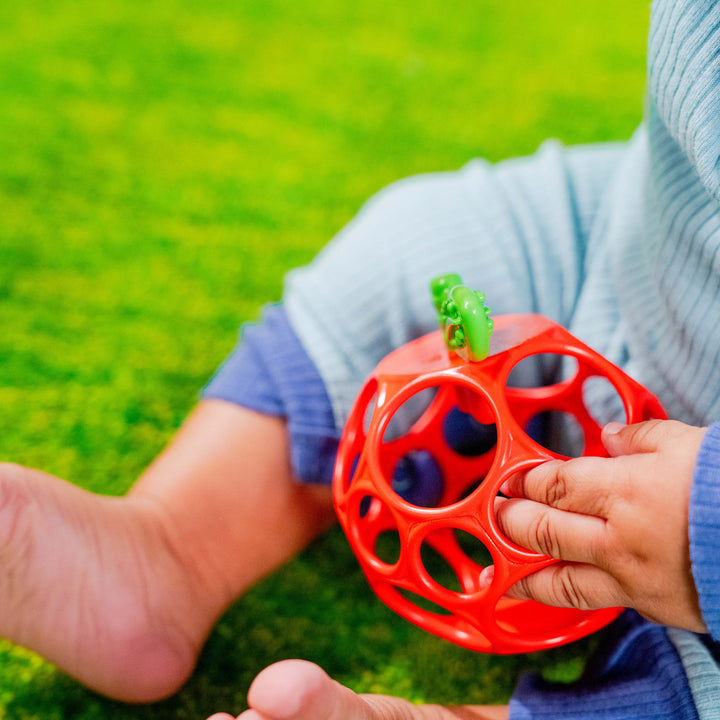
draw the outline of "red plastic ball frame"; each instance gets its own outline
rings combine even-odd
[[[561,645],[591,633],[610,622],[621,612],[620,608],[583,611],[506,598],[507,589],[524,576],[558,561],[526,550],[509,541],[498,528],[492,508],[501,485],[511,474],[561,456],[534,441],[525,430],[532,418],[545,411],[558,411],[575,417],[585,436],[583,455],[606,455],[600,439],[601,427],[584,406],[583,385],[594,375],[609,380],[621,398],[628,424],[665,416],[661,406],[650,392],[554,322],[537,314],[497,316],[488,358],[471,363],[446,349],[442,332],[433,332],[389,354],[378,366],[361,390],[343,433],[334,474],[333,495],[339,520],[373,590],[384,602],[408,620],[433,633],[472,650],[502,654],[529,652]],[[399,458],[418,450],[430,453],[443,474],[442,496],[434,507],[423,507],[406,501],[392,489],[389,479]],[[508,388],[509,372],[524,359],[537,354],[554,354],[574,357],[578,370],[569,379],[543,388]],[[463,455],[449,445],[442,428],[449,412],[456,407],[484,424],[496,424],[497,444],[479,456]],[[439,388],[434,399],[406,433],[395,439],[384,438],[394,414],[413,395],[430,387]],[[490,552],[495,573],[488,587],[478,581],[483,567],[459,544],[457,531],[464,531]],[[431,547],[454,572],[460,591],[444,587],[429,573],[422,559],[423,543]],[[396,562],[386,562],[377,555],[377,538],[384,533],[398,534],[400,549]],[[371,402],[374,409],[366,430],[366,418]],[[469,491],[478,478],[482,478],[478,487]]]

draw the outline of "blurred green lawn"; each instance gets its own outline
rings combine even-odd
[[[575,144],[628,138],[641,118],[648,3],[631,0],[482,0],[475,2],[412,0],[319,0],[309,3],[275,0],[154,0],[26,0],[0,3],[0,459],[36,466],[99,492],[121,494],[166,442],[196,400],[198,390],[233,345],[239,324],[256,317],[261,304],[280,298],[283,273],[310,258],[354,213],[371,193],[407,174],[456,168],[476,155],[494,159],[531,152],[548,136]],[[0,719],[203,718],[216,709],[242,710],[248,682],[261,667],[285,656],[313,659],[358,690],[396,693],[422,702],[489,702],[506,700],[520,671],[542,667],[554,679],[577,674],[586,645],[530,656],[497,659],[471,653],[435,639],[396,617],[371,596],[341,535],[335,531],[232,607],[211,637],[194,678],[177,697],[160,705],[128,708],[88,693],[27,651],[0,646]]]

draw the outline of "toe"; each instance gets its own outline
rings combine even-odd
[[[507,706],[494,708],[485,706],[445,708],[433,705],[415,705],[403,699],[381,695],[359,695],[332,679],[315,664],[299,660],[285,660],[269,667],[260,673],[251,686],[248,696],[248,702],[251,709],[242,714],[237,720],[507,720],[508,714]]]
[[[263,717],[274,720],[333,720],[341,718],[345,720],[365,720],[369,718],[365,701],[349,689],[332,680],[321,668],[310,662],[299,660],[286,660],[266,668],[254,681],[249,692],[248,699],[249,705]]]

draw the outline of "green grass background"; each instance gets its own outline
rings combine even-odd
[[[495,159],[530,153],[548,136],[574,144],[628,138],[641,119],[648,3],[635,0],[444,0],[314,0],[204,0],[25,0],[0,3],[0,459],[42,468],[98,492],[121,494],[167,441],[198,397],[196,393],[233,345],[239,324],[256,317],[261,304],[280,298],[282,277],[289,268],[308,261],[375,190],[408,174],[457,168],[475,155]],[[304,657],[318,662],[357,690],[393,693],[429,702],[497,702],[506,700],[520,671],[535,668],[558,680],[578,673],[587,644],[530,656],[497,658],[474,654],[434,638],[398,618],[372,597],[342,536],[335,531],[238,602],[221,621],[201,657],[198,671],[180,695],[156,706],[126,707],[89,693],[26,650],[0,646],[0,719],[203,718],[219,708],[240,712],[250,679],[266,664],[284,657]]]

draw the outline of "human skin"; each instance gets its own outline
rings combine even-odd
[[[329,677],[317,665],[301,660],[286,660],[270,666],[259,674],[253,683],[248,694],[249,709],[237,716],[237,720],[506,720],[508,716],[508,706],[468,706],[446,707],[435,705],[415,705],[405,700],[383,695],[357,694]],[[234,720],[233,716],[226,713],[217,713],[208,720]]]
[[[496,511],[501,530],[521,546],[559,559],[560,563],[530,575],[510,590],[512,597],[539,600],[548,604],[585,609],[616,606],[632,607],[655,622],[705,633],[690,567],[688,528],[689,497],[696,457],[706,430],[671,421],[651,421],[630,426],[613,423],[605,427],[601,439],[610,457],[547,462],[510,479],[501,490],[510,498],[499,500]],[[332,680],[319,667],[300,661],[284,661],[263,670],[254,681],[247,698],[250,709],[237,716],[239,720],[442,720],[474,719],[497,720],[508,717],[508,706],[443,708],[436,706],[416,706],[400,699],[374,695],[358,695]],[[209,720],[233,720],[233,716],[221,712]]]
[[[227,402],[203,401],[188,418],[167,449],[148,468],[125,497],[101,497],[46,473],[7,463],[0,464],[0,568],[5,581],[0,585],[0,636],[34,650],[89,687],[116,700],[147,703],[173,694],[190,675],[206,636],[223,610],[252,584],[291,557],[335,520],[328,487],[301,485],[292,478],[286,425],[281,418],[262,415]],[[363,699],[328,678],[317,666],[297,661],[273,666],[260,675],[251,696],[256,703],[277,702],[275,683],[290,671],[287,698],[301,687],[313,713],[322,698],[338,698],[346,709],[403,708],[404,716],[415,706],[398,699]],[[456,714],[447,717],[497,719],[504,715]]]
[[[528,576],[514,586],[508,594],[518,599],[531,598],[551,605],[586,609],[617,606],[631,607],[651,621],[702,633],[706,632],[691,571],[688,532],[689,499],[696,458],[706,430],[673,421],[655,420],[628,426],[611,423],[603,429],[602,440],[610,458],[583,457],[566,461],[550,461],[511,478],[501,489],[510,498],[497,500],[496,515],[501,530],[518,545],[560,559],[558,563]]]
[[[39,471],[0,463],[0,555],[5,581],[0,588],[0,635],[35,650],[86,685],[113,698],[137,702],[156,700],[175,692],[192,671],[201,646],[220,613],[256,580],[282,564],[333,521],[329,489],[305,486],[293,482],[285,422],[220,401],[205,401],[192,413],[170,445],[123,498],[98,496]],[[526,579],[513,593],[559,604],[583,607],[625,604],[662,623],[704,631],[688,565],[687,507],[694,460],[705,430],[668,422],[605,430],[603,438],[611,459],[587,458],[544,465],[511,480],[505,489],[512,497],[498,506],[498,519],[504,531],[519,544],[560,557],[563,562]],[[498,720],[507,716],[507,708],[417,706],[393,697],[355,695],[308,662],[286,660],[263,671],[252,686],[243,720],[318,720],[342,717],[348,720],[471,719]],[[583,492],[588,472],[603,488],[605,502],[597,502],[598,493]],[[581,544],[594,548],[592,558],[575,558]],[[572,593],[550,573],[571,578]],[[670,583],[679,591],[670,594],[659,591]],[[579,521],[584,542],[576,541]],[[282,520],[283,534],[274,531]]]
[[[175,692],[191,673],[204,640],[222,611],[253,583],[285,561],[334,520],[329,488],[303,486],[292,480],[285,423],[280,418],[264,416],[223,401],[203,401],[189,417],[168,448],[155,460],[126,497],[103,497],[36,470],[0,463],[0,635],[37,652],[90,688],[119,700],[138,702],[158,700]]]

